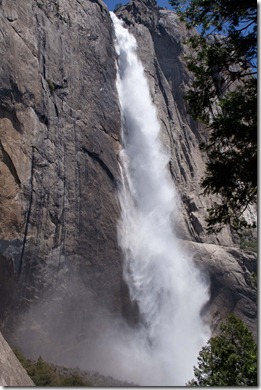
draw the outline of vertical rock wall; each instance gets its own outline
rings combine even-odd
[[[122,280],[121,254],[117,242],[117,223],[120,210],[117,198],[117,189],[120,182],[117,154],[121,146],[120,139],[121,120],[115,84],[116,72],[112,23],[106,6],[99,0],[15,0],[0,0],[0,214],[0,252],[1,318],[4,322],[4,329],[26,351],[31,352],[27,340],[32,340],[34,351],[50,350],[53,343],[61,354],[65,345],[75,346],[88,336],[92,337],[101,330],[100,312],[113,317],[123,314],[135,323],[135,314],[131,309],[127,288]],[[209,308],[213,330],[229,311],[236,311],[254,331],[256,326],[256,295],[253,291],[251,275],[256,269],[255,256],[233,248],[233,238],[228,227],[218,236],[207,236],[205,232],[206,211],[212,200],[203,196],[200,181],[204,173],[205,159],[198,147],[204,136],[204,130],[188,116],[183,97],[190,82],[184,59],[187,50],[183,42],[188,33],[172,11],[157,8],[153,0],[135,0],[117,11],[137,40],[139,53],[149,81],[152,97],[157,109],[162,128],[162,139],[170,156],[169,171],[180,195],[181,218],[176,224],[177,235],[188,242],[199,265],[207,274],[211,284],[211,303]],[[14,317],[16,330],[15,335],[11,331]],[[95,318],[94,334],[90,329]]]
[[[46,318],[51,316],[50,305],[55,304],[57,329],[77,326],[101,304],[111,312],[121,313],[128,298],[127,290],[122,280],[121,256],[117,243],[117,220],[120,212],[116,192],[119,179],[117,156],[121,121],[115,85],[116,73],[112,23],[106,6],[99,1],[77,0],[68,1],[64,0],[18,0],[14,2],[3,0],[0,4],[0,51],[1,55],[0,78],[0,239],[2,318],[6,316],[5,309],[13,303],[12,310],[19,303],[23,309],[40,299],[48,299]]]
[[[26,371],[22,366],[7,343],[3,337],[0,332],[0,386],[25,386],[30,387],[35,385],[28,375]]]

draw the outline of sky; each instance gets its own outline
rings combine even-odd
[[[113,11],[115,7],[115,5],[120,3],[124,5],[124,4],[128,4],[127,3],[132,0],[104,0],[104,1],[108,7],[110,11]],[[172,8],[170,5],[168,0],[157,0],[157,2],[158,6],[163,7],[165,7],[169,9],[173,9]]]

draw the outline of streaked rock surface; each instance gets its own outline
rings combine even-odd
[[[12,350],[0,332],[0,386],[10,386],[14,387],[19,386],[35,386],[31,379],[14,354]]]

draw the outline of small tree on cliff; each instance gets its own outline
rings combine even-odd
[[[221,332],[219,336],[213,337],[208,341],[207,346],[203,347],[198,358],[198,367],[194,367],[194,374],[196,379],[190,381],[187,386],[257,386],[257,347],[251,334],[241,320],[232,315],[230,315],[225,323],[221,324],[220,328]]]
[[[209,210],[208,227],[209,232],[219,231],[228,222],[236,229],[247,225],[242,215],[246,207],[257,202],[257,82],[256,78],[257,66],[257,4],[255,0],[190,0],[169,0],[171,4],[189,28],[200,27],[201,31],[199,35],[191,36],[188,41],[192,54],[187,59],[188,67],[194,76],[191,88],[186,97],[191,115],[196,119],[201,120],[210,129],[209,138],[202,147],[206,150],[209,156],[205,177],[202,182],[205,193],[219,194],[223,200],[222,204],[214,203]]]

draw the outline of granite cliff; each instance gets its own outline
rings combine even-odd
[[[10,347],[4,338],[0,332],[0,386],[25,386],[29,387],[34,386],[33,382],[14,354]]]
[[[137,322],[137,309],[130,301],[127,287],[122,278],[122,256],[117,241],[117,223],[120,211],[117,194],[120,177],[117,155],[121,147],[121,117],[116,87],[116,56],[113,43],[114,31],[107,7],[99,0],[33,0],[12,2],[0,0],[0,50],[2,60],[0,70],[0,210],[0,274],[2,305],[0,315],[3,331],[10,342],[20,345],[27,354],[47,354],[55,344],[57,358],[86,339],[96,339],[91,323],[95,322],[96,332],[102,332],[103,326],[99,319],[104,313],[111,318],[124,317],[131,323]],[[243,319],[252,331],[256,333],[256,295],[252,275],[256,270],[256,255],[240,250],[228,226],[217,236],[206,236],[204,217],[212,199],[203,196],[200,181],[205,169],[205,157],[198,146],[205,136],[205,130],[189,117],[183,97],[191,78],[185,64],[184,56],[187,50],[183,42],[188,33],[173,11],[158,8],[152,0],[135,0],[117,10],[117,15],[123,19],[138,41],[139,53],[149,81],[152,96],[162,127],[162,138],[171,156],[169,168],[180,196],[180,218],[176,228],[178,236],[195,254],[195,260],[208,276],[211,288],[211,298],[207,308],[213,331],[226,314],[233,311]]]

